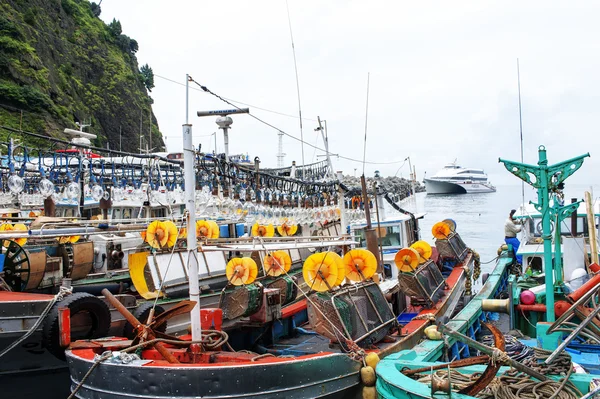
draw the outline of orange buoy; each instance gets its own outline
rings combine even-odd
[[[447,239],[451,232],[450,226],[447,223],[443,222],[437,222],[432,228],[432,232],[433,236],[437,239]]]
[[[303,266],[303,276],[306,283],[310,289],[320,292],[326,291],[334,287],[338,279],[339,266],[335,257],[331,256],[331,252],[323,252],[313,254],[306,259]]]
[[[274,232],[275,230],[273,225],[272,224],[266,225],[261,225],[257,223],[255,223],[252,228],[251,231],[251,235],[253,236],[264,237],[272,237],[274,236]]]
[[[275,251],[266,256],[265,257],[263,263],[265,274],[274,277],[280,276],[281,274],[286,273],[290,270],[292,261],[290,256],[287,251],[279,250],[280,251]]]
[[[421,240],[412,244],[410,247],[411,248],[415,250],[419,253],[419,262],[420,264],[424,263],[431,257],[432,253],[432,249],[430,245],[426,242]]]
[[[415,249],[409,248],[403,248],[396,253],[394,261],[398,269],[403,272],[412,272],[418,267],[420,255]]]
[[[343,260],[346,272],[346,277],[353,281],[359,282],[370,278],[375,274],[377,267],[377,260],[374,254],[365,249],[353,249],[345,254]]]
[[[238,286],[252,283],[256,279],[258,272],[258,268],[254,260],[248,257],[243,257],[241,258],[233,258],[227,263],[226,270],[226,276],[230,284]]]

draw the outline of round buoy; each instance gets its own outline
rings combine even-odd
[[[165,227],[161,221],[155,221],[149,224],[146,231],[146,239],[150,246],[154,248],[161,248],[167,243],[168,239],[168,234]]]
[[[337,286],[341,285],[346,277],[346,268],[344,264],[343,259],[341,256],[334,252],[330,252],[330,256],[334,258],[338,268],[338,276],[335,283],[334,282],[335,286]]]
[[[345,271],[346,277],[352,281],[359,282],[372,277],[375,273],[377,269],[377,260],[374,254],[365,249],[353,249],[345,254],[343,260],[345,267]]]
[[[377,353],[373,352],[370,352],[365,358],[365,362],[366,364],[374,369],[375,369],[380,359]]]
[[[178,230],[175,224],[171,221],[164,221],[163,223],[163,227],[166,231],[167,235],[167,242],[164,244],[169,248],[174,246],[177,240],[178,232]]]
[[[226,276],[230,284],[238,286],[252,283],[256,279],[258,272],[257,266],[254,260],[248,257],[244,257],[242,258],[234,258],[229,261],[226,267]]]
[[[283,237],[288,236],[292,236],[296,234],[298,227],[296,224],[293,224],[286,222],[276,228],[279,235]]]
[[[211,227],[211,234],[210,238],[215,239],[219,238],[220,236],[220,229],[218,225],[215,221],[209,220],[208,222]]]
[[[431,257],[432,253],[432,247],[426,242],[421,240],[412,244],[410,247],[411,248],[415,250],[419,253],[419,262],[420,264],[424,263]]]
[[[257,223],[255,223],[252,228],[251,230],[251,234],[252,236],[265,237],[273,237],[274,235],[274,230],[275,230],[272,224],[266,225],[261,225]]]
[[[402,272],[412,272],[418,267],[419,263],[420,256],[418,252],[414,249],[410,248],[404,248],[397,252],[395,256],[394,261],[398,269]]]
[[[375,385],[376,379],[375,372],[372,366],[366,366],[361,368],[360,372],[361,380],[364,385],[368,387],[371,387]]]
[[[275,251],[265,257],[263,262],[265,273],[270,276],[275,277],[279,276],[284,273],[286,273],[290,270],[292,261],[290,255],[285,251],[281,250],[279,251]]]
[[[447,224],[449,227],[451,232],[456,232],[457,225],[456,222],[452,219],[444,219],[442,222]]]
[[[334,287],[338,279],[339,267],[335,257],[331,256],[332,252],[323,252],[313,254],[306,259],[303,266],[303,276],[306,283],[310,289],[317,291],[322,292]]]
[[[521,292],[520,297],[520,303],[526,305],[530,305],[534,304],[536,299],[535,295],[532,291],[528,290],[525,290]]]
[[[435,239],[447,239],[451,232],[449,225],[444,222],[437,222],[432,228],[432,233]]]

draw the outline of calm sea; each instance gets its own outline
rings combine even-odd
[[[434,240],[430,230],[435,223],[448,218],[453,219],[457,225],[457,230],[465,244],[479,253],[483,263],[488,262],[497,256],[497,250],[504,241],[504,223],[511,209],[517,208],[523,201],[521,185],[512,185],[510,186],[498,186],[496,193],[476,194],[442,195],[429,195],[422,193],[416,194],[416,201],[408,199],[402,203],[407,209],[416,211],[426,213],[425,217],[420,221],[421,239],[433,244]],[[582,199],[586,190],[590,191],[590,186],[567,185],[565,189],[565,200],[569,203],[571,198]],[[537,200],[537,192],[529,186],[525,186],[524,194],[526,203],[532,200]],[[595,199],[600,195],[600,185],[591,186]],[[483,271],[494,266],[494,262],[482,266]]]

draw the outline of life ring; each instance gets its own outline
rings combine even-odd
[[[154,301],[150,301],[148,302],[144,302],[137,307],[133,313],[137,320],[145,324],[147,321],[151,310],[154,306]],[[135,339],[137,334],[134,328],[130,323],[126,321],[123,330],[123,336],[129,339]],[[166,321],[158,325],[152,326],[153,330],[158,332],[165,333],[167,327],[167,323]],[[161,305],[156,305],[154,312],[154,319],[159,315],[165,312],[165,310]]]
[[[44,347],[51,353],[59,359],[65,360],[64,348],[60,347],[59,314],[58,308],[69,307],[72,325],[82,326],[82,328],[71,328],[71,341],[107,337],[111,322],[111,316],[108,306],[99,298],[91,294],[82,292],[78,292],[70,295],[61,301],[56,303],[48,314],[43,324],[43,335],[42,342]],[[79,322],[73,323],[74,320]]]

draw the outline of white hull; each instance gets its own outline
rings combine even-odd
[[[424,179],[427,194],[461,194],[484,193],[496,192],[496,188],[486,183],[462,182],[451,182],[428,179]]]

